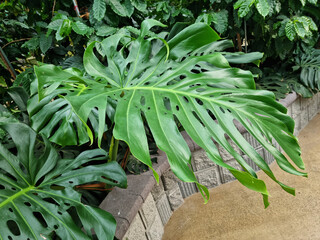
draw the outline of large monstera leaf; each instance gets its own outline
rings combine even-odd
[[[320,90],[320,50],[316,49],[314,49],[308,53],[302,53],[298,56],[295,58],[296,66],[293,67],[294,70],[301,70],[300,77],[300,81],[306,86],[312,89],[313,90]]]
[[[141,35],[123,48],[120,44],[121,35],[114,35],[104,40],[101,44],[106,56],[106,63],[102,64],[94,53],[94,43],[88,46],[84,55],[84,65],[87,72],[94,80],[73,75],[52,65],[36,67],[40,99],[59,89],[64,92],[64,98],[68,101],[79,118],[86,124],[90,112],[94,109],[98,110],[100,127],[98,132],[101,138],[109,97],[117,102],[113,135],[128,144],[133,155],[152,168],[144,124],[149,126],[158,147],[166,153],[172,170],[182,181],[195,182],[204,196],[208,197],[207,189],[199,184],[191,168],[191,153],[187,144],[178,130],[177,124],[181,125],[193,140],[206,151],[209,158],[217,164],[228,169],[243,185],[263,194],[265,205],[268,206],[268,192],[264,182],[258,178],[255,172],[227,140],[229,138],[271,178],[288,192],[294,194],[294,190],[278,181],[265,161],[243,137],[235,125],[236,121],[245,127],[275,158],[280,168],[292,174],[307,176],[299,171],[275,148],[273,142],[277,141],[282,148],[299,168],[303,169],[304,165],[300,157],[300,149],[296,139],[293,135],[294,122],[286,113],[286,109],[276,101],[273,93],[266,91],[257,91],[251,72],[230,67],[226,58],[222,54],[215,52],[206,55],[198,54],[197,50],[219,39],[218,35],[207,25],[199,23],[186,28],[171,39],[161,48],[155,48],[153,44],[158,39],[145,37],[145,33],[158,22],[150,20],[142,22]],[[242,166],[243,171],[238,170],[227,164],[220,158],[215,142],[226,149]]]
[[[12,150],[6,148],[0,143],[0,222],[0,239],[24,240],[29,239],[92,239],[92,229],[99,239],[113,239],[116,223],[112,215],[98,208],[92,207],[81,203],[81,194],[74,190],[74,186],[94,181],[98,181],[121,187],[126,187],[126,177],[124,172],[116,162],[105,164],[97,164],[106,157],[106,153],[100,149],[83,152],[75,159],[59,159],[58,154],[48,141],[44,138],[45,146],[40,156],[36,139],[37,135],[32,129],[22,123],[1,121],[0,127],[9,133],[15,145]],[[82,166],[89,162],[96,164]]]

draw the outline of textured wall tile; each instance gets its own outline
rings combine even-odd
[[[142,206],[139,212],[144,223],[147,228],[151,226],[156,216],[159,216],[154,200],[151,194],[149,194]]]
[[[164,193],[164,188],[163,183],[161,177],[159,180],[159,184],[156,183],[153,188],[151,192],[152,195],[155,201],[157,201],[157,200],[160,196],[161,195]]]
[[[164,192],[158,199],[156,202],[156,206],[162,222],[164,226],[167,223],[170,218],[172,214],[172,212],[169,201],[168,200],[167,196]]]
[[[177,189],[178,187],[178,182],[180,182],[180,180],[175,176],[173,172],[170,169],[164,173],[161,177],[163,182],[164,189],[165,191],[170,190]]]
[[[198,191],[197,187],[195,183],[190,183],[182,182],[182,181],[178,183],[180,190],[182,194],[183,198],[185,198],[197,192],[198,192]]]
[[[312,102],[309,104],[308,109],[309,107],[308,111],[309,117],[308,115],[309,121],[318,113],[317,98],[317,96],[315,96],[312,98]]]
[[[219,177],[218,167],[216,166],[217,167],[212,167],[208,169],[202,170],[195,173],[196,176],[200,184],[202,184],[207,187],[209,188],[217,186],[221,184],[220,175]]]
[[[147,230],[146,232],[148,240],[161,240],[164,232],[164,228],[161,220],[159,216],[156,216],[153,223],[152,224]]]
[[[137,214],[130,225],[130,226],[127,232],[123,238],[125,240],[148,240],[146,234],[146,230],[141,219],[139,214]]]
[[[174,211],[178,208],[183,204],[184,200],[181,193],[179,186],[177,189],[166,191],[166,192],[171,209]]]
[[[198,150],[193,153],[192,160],[192,164],[194,171],[197,171],[211,167],[216,165],[213,161],[209,159],[205,151],[203,150]]]
[[[309,117],[308,108],[303,108],[301,111],[301,127],[300,125],[301,129],[302,129],[307,125],[309,121]]]
[[[292,103],[291,107],[292,105],[292,116],[294,119],[301,114],[301,97],[299,97]]]

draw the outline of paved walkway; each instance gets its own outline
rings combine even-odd
[[[289,195],[262,173],[258,174],[260,178],[265,180],[270,194],[269,200],[270,205],[266,210],[264,208],[261,195],[245,188],[241,184],[236,181],[226,184],[210,190],[211,199],[208,204],[204,205],[200,194],[196,194],[186,199],[184,204],[177,210],[174,213],[165,228],[165,233],[162,240],[216,240],[220,239],[233,240],[247,239],[268,240],[276,240],[289,239],[287,240],[310,239],[315,240],[320,239],[320,115],[318,114],[300,133],[298,138],[302,149],[302,157],[305,163],[309,177],[305,178],[291,175],[284,172],[274,162],[271,167],[278,179],[288,185],[296,188],[296,196]]]

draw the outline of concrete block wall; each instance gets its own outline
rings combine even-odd
[[[116,189],[110,193],[100,206],[102,208],[110,212],[115,216],[117,223],[116,237],[119,239],[132,240],[160,240],[163,234],[165,224],[168,222],[173,212],[183,204],[185,198],[197,192],[196,184],[181,182],[172,172],[164,154],[158,157],[158,162],[154,167],[161,177],[158,185],[154,179],[151,172],[136,176],[128,176],[128,189]],[[200,149],[190,138],[186,133],[182,133],[192,153],[192,167],[199,182],[204,185],[210,188],[235,180],[232,174],[228,170],[218,166],[208,158],[204,150]],[[289,95],[286,99],[280,101],[288,110],[288,114],[296,121],[294,132],[296,136],[320,110],[320,94],[315,95],[312,99],[302,99],[294,93]],[[274,161],[273,156],[262,147],[258,141],[253,138],[250,134],[242,129],[240,131],[246,140],[266,161],[269,164]],[[220,154],[225,162],[237,169],[241,169],[241,167],[233,157],[221,147],[217,146]],[[260,169],[229,139],[230,144],[256,172]],[[274,141],[274,146],[281,151],[281,147]]]

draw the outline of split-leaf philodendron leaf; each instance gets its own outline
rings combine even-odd
[[[96,181],[103,182],[115,186],[126,187],[126,175],[120,166],[115,162],[100,164],[82,165],[91,162],[97,162],[106,159],[106,152],[99,149],[82,152],[76,159],[60,159],[58,154],[48,141],[44,139],[45,147],[40,157],[35,153],[37,138],[36,133],[26,125],[18,122],[2,121],[1,116],[0,128],[8,132],[16,146],[11,151],[1,144],[0,145],[0,239],[28,240],[39,239],[63,239],[67,240],[92,239],[93,229],[98,239],[113,239],[116,223],[112,215],[104,210],[86,205],[81,203],[81,194],[74,190],[74,186]]]
[[[106,57],[105,63],[101,63],[94,51],[95,43],[89,44],[84,55],[84,66],[87,73],[91,78],[78,76],[52,65],[44,65],[35,69],[38,80],[38,92],[40,100],[55,91],[61,91],[61,96],[68,101],[75,113],[83,123],[87,123],[89,115],[93,109],[99,111],[99,120],[98,139],[102,138],[109,98],[117,102],[114,121],[115,125],[113,132],[115,138],[124,141],[128,144],[133,155],[152,169],[144,123],[148,125],[158,147],[166,153],[172,170],[181,180],[196,183],[204,197],[208,198],[208,190],[198,183],[197,179],[191,168],[191,153],[177,126],[178,121],[192,139],[207,152],[208,157],[218,165],[227,168],[243,185],[262,194],[266,207],[268,203],[268,192],[264,182],[258,178],[254,171],[238,152],[231,147],[229,138],[273,180],[288,192],[294,194],[294,189],[279,182],[265,161],[243,137],[235,125],[236,121],[245,127],[249,133],[259,141],[263,147],[274,156],[281,169],[292,174],[306,176],[306,174],[297,170],[273,144],[276,140],[298,168],[304,168],[297,139],[293,136],[294,122],[286,113],[286,108],[276,101],[273,92],[255,90],[255,84],[251,72],[230,67],[226,58],[220,53],[198,54],[197,50],[220,39],[218,35],[206,24],[198,23],[184,29],[164,44],[162,48],[155,48],[153,43],[160,39],[144,37],[151,27],[161,24],[153,20],[147,20],[142,23],[140,36],[123,47],[120,43],[124,35],[114,35],[104,40],[101,44]],[[244,170],[238,170],[224,162],[219,155],[216,144],[220,145],[236,159]],[[93,136],[88,126],[89,136]]]

